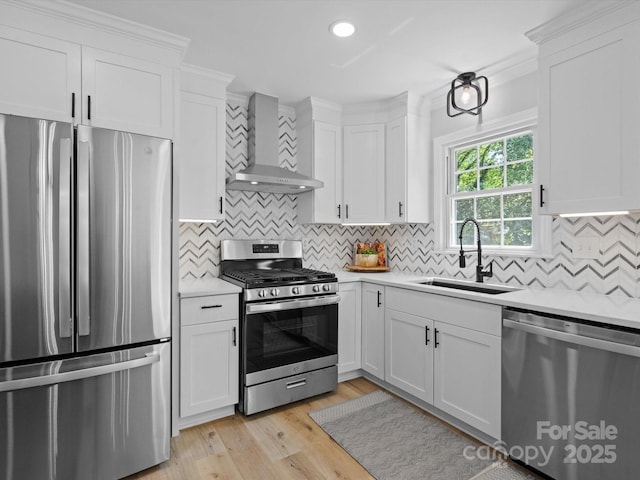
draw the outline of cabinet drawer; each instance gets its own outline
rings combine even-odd
[[[180,314],[182,326],[206,323],[224,320],[237,319],[239,312],[239,300],[237,294],[227,294],[225,295],[219,295],[191,298],[185,298],[180,300]]]
[[[423,292],[397,288],[387,287],[385,296],[387,308],[470,329],[501,337],[501,307],[496,305]]]

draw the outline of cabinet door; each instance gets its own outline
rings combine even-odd
[[[435,327],[436,342],[434,344],[434,406],[473,426],[495,438],[500,438],[501,402],[501,338],[495,336],[447,324],[436,322]]]
[[[73,121],[74,116],[80,118],[80,103],[81,71],[80,67],[81,49],[78,45],[6,27],[0,25],[0,57],[3,73],[0,77],[0,112],[9,114],[69,122]]]
[[[640,194],[636,184],[640,174],[640,162],[638,162],[640,117],[640,97],[631,79],[637,79],[640,74],[640,29],[637,22],[593,38],[540,59],[539,134],[537,160],[540,166],[540,182],[544,188],[542,212],[552,214],[634,210],[640,208]]]
[[[206,222],[224,219],[225,169],[225,114],[226,104],[224,100],[186,92],[181,92],[179,142],[176,150],[180,171],[180,221]]]
[[[385,126],[381,124],[344,126],[344,158],[343,162],[344,182],[345,223],[376,223],[385,222]]]
[[[362,288],[362,368],[369,373],[381,379],[384,379],[384,363],[385,355],[384,350],[385,346],[384,341],[384,287],[372,284],[363,283]]]
[[[185,326],[181,328],[180,352],[180,415],[184,417],[235,404],[238,400],[238,341],[237,337],[238,327],[238,320],[229,320]]]
[[[82,46],[82,87],[83,123],[99,127],[125,131],[166,138],[173,138],[173,70],[165,66],[122,55]]]
[[[407,117],[402,117],[387,124],[386,140],[387,138],[386,153],[386,221],[393,223],[406,223],[407,197],[406,169],[407,165]]]
[[[361,367],[361,290],[359,283],[349,283],[345,284],[340,284],[340,300],[338,314],[338,373],[340,374],[356,370]]]
[[[433,403],[433,346],[434,322],[429,319],[391,309],[385,309],[385,380],[407,392],[429,403]]]
[[[340,126],[314,120],[313,131],[314,178],[324,182],[324,188],[313,190],[314,200],[314,215],[316,223],[338,223],[342,221],[342,191],[343,187],[342,176],[342,134]]]

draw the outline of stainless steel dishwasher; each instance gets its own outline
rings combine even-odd
[[[581,320],[505,308],[503,314],[502,359],[502,442],[511,457],[557,480],[640,479],[640,330],[618,327]]]

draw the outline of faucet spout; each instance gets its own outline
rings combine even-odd
[[[467,218],[462,224],[460,229],[459,238],[460,249],[459,258],[459,264],[460,268],[466,268],[466,262],[462,241],[464,228],[468,223],[472,223],[475,225],[477,234],[477,249],[478,257],[476,269],[476,282],[482,283],[484,277],[492,277],[493,273],[492,266],[493,262],[491,261],[488,266],[488,269],[484,269],[482,263],[482,256],[481,243],[480,228],[478,222],[473,218]]]

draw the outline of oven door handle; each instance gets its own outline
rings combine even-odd
[[[246,313],[250,314],[271,312],[288,310],[337,304],[340,300],[339,295],[331,295],[306,299],[296,299],[265,303],[249,304],[246,307]]]

